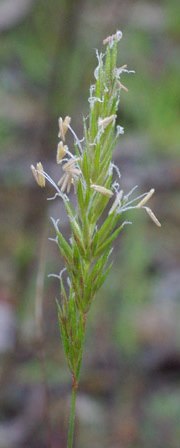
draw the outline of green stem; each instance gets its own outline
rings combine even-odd
[[[76,403],[77,385],[75,384],[73,384],[72,388],[71,399],[70,416],[69,420],[68,437],[67,448],[72,448],[73,446],[74,433],[75,421],[75,409]]]

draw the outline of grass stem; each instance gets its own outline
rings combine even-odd
[[[75,423],[75,412],[76,402],[77,388],[77,384],[74,382],[72,386],[71,399],[70,413],[69,422],[68,435],[67,448],[72,448],[73,446],[74,435]]]

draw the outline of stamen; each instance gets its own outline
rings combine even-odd
[[[69,201],[69,199],[64,193],[63,195],[61,191],[51,177],[44,171],[43,170],[43,174],[44,176],[48,181],[55,189],[57,191],[58,195],[59,196],[65,201]],[[38,172],[40,171],[35,170]]]
[[[61,137],[64,143],[65,140],[65,136],[66,134],[71,121],[71,118],[68,116],[66,116],[64,120],[64,122],[61,116],[59,119],[59,132],[58,136],[60,139]]]
[[[152,188],[141,201],[137,204],[137,208],[141,208],[142,207],[147,203],[152,196],[154,194],[155,190],[156,189]]]
[[[61,187],[61,191],[64,192],[66,189],[67,187],[68,189],[68,193],[69,191],[69,186],[68,188],[69,183],[70,174],[69,176],[69,174],[65,174],[63,180]]]
[[[98,126],[103,128],[104,130],[110,123],[115,122],[117,116],[118,115],[114,114],[108,117],[103,118],[99,117],[98,122]]]
[[[61,163],[62,160],[66,154],[68,150],[68,147],[65,145],[64,145],[62,141],[60,141],[57,148],[57,153],[56,158],[57,164]]]
[[[146,211],[147,213],[155,224],[159,227],[161,227],[161,224],[155,215],[149,207],[143,207]]]
[[[124,196],[124,200],[127,201],[128,199],[132,194],[138,187],[138,185],[134,186],[129,192],[129,193]]]
[[[140,199],[147,195],[147,191],[146,193],[144,193],[136,197],[132,200],[128,202],[127,201],[127,196],[125,197],[124,195],[124,204],[123,208],[126,207],[126,208],[128,207],[135,202]],[[137,208],[137,206],[136,204],[134,208]]]
[[[69,159],[67,163],[64,164],[62,168],[64,170],[62,171],[67,171],[71,170],[72,167],[73,169],[73,165],[75,168],[75,163],[79,161],[81,159],[79,158],[74,159],[76,158],[72,159]]]
[[[114,193],[111,190],[99,185],[93,184],[91,184],[91,188],[98,192],[99,192],[104,195],[110,197],[112,197]]]
[[[73,182],[73,177],[70,175],[68,175],[67,189],[67,193],[69,193],[71,188],[71,186]]]
[[[31,165],[31,170],[34,177],[38,185],[43,188],[44,186],[45,188],[45,178],[44,173],[43,166],[41,162],[38,162],[35,169],[34,165]]]
[[[83,152],[82,145],[81,147],[81,142],[78,138],[75,132],[71,127],[69,123],[68,127],[72,134],[78,147],[79,148],[81,153]],[[82,142],[84,140],[83,138]]]
[[[63,175],[58,182],[58,186],[62,187],[60,186],[62,185],[65,178],[66,174],[63,174]]]
[[[117,80],[117,84],[118,88],[124,90],[126,92],[128,92],[128,88],[122,84],[119,80]]]
[[[73,176],[76,175],[74,176],[79,176],[81,174],[81,170],[77,168],[72,167],[68,170],[67,171],[68,173]]]
[[[74,184],[74,179],[76,179],[81,173],[81,171],[78,167],[77,169],[76,162],[77,162],[81,159],[79,158],[70,158],[67,163],[64,164],[62,168],[64,172],[63,176],[61,178],[58,183],[58,187],[59,185],[61,187],[61,191],[64,192],[67,188],[67,193],[69,193],[71,188],[72,184]]]
[[[117,207],[121,207],[121,202],[123,195],[123,190],[120,190],[117,194],[115,200],[112,205],[112,206],[109,211],[109,215],[113,213],[116,209]]]

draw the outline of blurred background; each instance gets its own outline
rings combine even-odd
[[[87,114],[89,86],[93,81],[93,72],[96,64],[95,47],[100,50],[102,39],[120,29],[124,32],[119,47],[119,63],[137,71],[135,75],[124,75],[123,82],[129,89],[128,93],[122,91],[118,121],[125,129],[114,154],[122,175],[122,186],[125,192],[137,184],[141,192],[154,186],[156,193],[150,204],[163,225],[160,230],[140,211],[127,218],[133,220],[133,225],[126,228],[116,245],[113,268],[106,283],[96,299],[90,312],[77,410],[75,447],[84,448],[179,448],[180,430],[180,242],[179,234],[180,216],[179,190],[180,186],[179,127],[178,115],[180,103],[179,74],[180,9],[178,0],[0,0],[0,212],[1,219],[0,240],[1,253],[0,266],[0,448],[64,448],[66,444],[70,376],[64,360],[57,320],[55,298],[59,298],[59,280],[47,277],[48,273],[59,273],[62,266],[57,249],[47,238],[54,236],[49,217],[59,218],[64,232],[69,231],[61,202],[46,202],[47,193],[37,188],[30,171],[30,164],[42,160],[47,171],[56,176],[55,161],[59,116],[70,115],[77,134],[82,135],[82,117]]]

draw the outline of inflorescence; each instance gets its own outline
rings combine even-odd
[[[71,229],[71,238],[67,241],[61,232],[57,221],[52,220],[56,235],[53,240],[57,243],[65,265],[68,288],[64,284],[63,279],[64,269],[58,277],[60,281],[61,291],[61,301],[58,305],[58,312],[62,339],[67,360],[74,382],[78,381],[81,363],[86,319],[87,313],[96,293],[105,280],[111,266],[108,261],[112,251],[113,243],[128,221],[123,221],[123,214],[135,209],[143,209],[157,226],[162,226],[147,204],[154,193],[154,188],[139,195],[134,195],[137,186],[127,193],[123,192],[121,185],[121,175],[119,169],[113,161],[113,151],[119,137],[125,130],[120,124],[116,124],[118,110],[122,91],[128,92],[127,88],[121,81],[121,75],[125,73],[134,73],[125,66],[117,67],[117,46],[122,37],[121,31],[117,31],[114,35],[110,36],[103,41],[105,48],[105,53],[96,52],[98,63],[94,73],[95,83],[90,86],[89,107],[89,116],[83,120],[84,130],[83,140],[79,139],[71,126],[71,120],[69,116],[59,118],[59,140],[56,156],[56,162],[61,167],[62,173],[60,178],[56,183],[44,169],[42,163],[38,162],[36,166],[31,165],[31,170],[38,185],[43,189],[48,181],[55,191],[54,197],[48,199],[60,198],[64,203]],[[74,149],[70,151],[66,141],[69,131],[73,135]],[[76,197],[76,207],[72,203],[70,193],[72,186]]]

